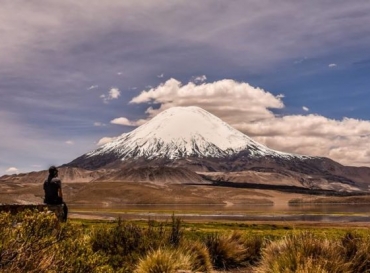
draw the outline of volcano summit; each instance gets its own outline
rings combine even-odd
[[[133,169],[137,170],[138,175],[148,172],[148,169],[158,171],[154,168],[181,168],[182,172],[186,170],[200,173],[209,180],[238,181],[258,184],[262,173],[274,174],[275,179],[280,181],[267,181],[263,183],[277,184],[281,183],[281,176],[296,181],[292,184],[299,187],[338,190],[368,190],[370,175],[370,168],[346,167],[328,158],[291,154],[273,150],[259,143],[227,124],[217,117],[198,107],[174,107],[162,112],[148,122],[128,133],[122,134],[113,141],[79,157],[64,166],[84,168],[89,170],[106,169],[116,173],[115,179],[124,178],[125,174],[132,173]],[[250,176],[251,172],[259,174]],[[249,176],[244,176],[247,171]],[[227,172],[227,177],[223,174]]]
[[[187,158],[212,158],[216,159],[229,158],[238,154],[243,151],[256,158],[267,156],[286,158],[310,158],[306,156],[299,156],[275,151],[264,146],[256,142],[246,135],[235,129],[217,117],[206,111],[198,107],[174,107],[162,112],[148,122],[129,133],[123,135],[95,150],[86,154],[70,163],[72,165],[88,168],[92,168],[101,167],[116,160],[143,159],[151,160],[166,159],[175,161]],[[99,163],[95,159],[95,158],[106,158]],[[82,162],[90,162],[92,165],[86,164]]]

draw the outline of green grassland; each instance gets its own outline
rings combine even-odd
[[[369,231],[367,225],[349,225],[329,223],[297,223],[293,222],[275,223],[268,223],[264,222],[258,223],[245,222],[217,221],[209,222],[205,221],[197,222],[181,220],[181,226],[186,237],[196,237],[196,235],[203,236],[213,233],[227,233],[233,231],[238,231],[247,233],[252,235],[256,235],[279,238],[295,232],[309,231],[316,235],[333,238],[337,238],[349,232],[355,231],[356,233],[365,234]],[[100,226],[113,227],[119,219],[111,221],[82,219],[73,219],[69,222],[92,229]],[[148,219],[149,220],[136,220],[126,221],[144,228],[147,227],[149,222],[156,223],[164,226],[165,227],[170,227],[172,223],[171,220],[163,221],[156,221]],[[173,215],[177,218],[176,214]]]

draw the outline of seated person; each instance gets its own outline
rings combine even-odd
[[[63,196],[60,177],[59,179],[58,175],[58,171],[56,167],[52,165],[49,169],[49,173],[48,177],[44,182],[43,187],[45,194],[44,203],[51,205],[55,205],[62,204],[63,206],[63,210],[64,214],[63,221],[67,220],[68,209],[66,204],[63,200]]]

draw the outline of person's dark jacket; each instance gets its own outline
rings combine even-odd
[[[63,203],[63,199],[59,196],[59,192],[61,189],[61,180],[57,177],[55,177],[51,179],[49,178],[45,180],[43,187],[45,193],[45,197],[44,202],[47,204],[61,204]]]

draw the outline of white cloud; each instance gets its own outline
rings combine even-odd
[[[94,126],[98,127],[105,126],[107,126],[103,123],[99,122],[94,122]]]
[[[4,172],[11,174],[19,173],[19,170],[15,167],[11,167],[9,168]]]
[[[86,89],[88,90],[97,89],[98,87],[98,85],[93,85],[88,88]]]
[[[307,112],[309,111],[309,108],[305,106],[303,106],[302,109]]]
[[[124,73],[120,72],[117,72],[117,75],[122,75]]]
[[[202,76],[198,76],[194,77],[194,78],[193,82],[196,83],[202,83],[206,81],[207,77],[204,75],[200,75]]]
[[[337,66],[337,64],[333,63],[332,63],[328,65],[329,68],[333,68]]]
[[[101,146],[110,142],[116,139],[118,137],[104,137],[100,139],[97,144],[99,146]]]
[[[262,119],[270,118],[274,116],[270,109],[275,108],[283,108],[284,105],[280,98],[276,97],[260,88],[253,87],[247,83],[238,82],[227,79],[205,84],[198,85],[192,82],[183,85],[175,79],[171,78],[164,83],[147,91],[143,91],[129,102],[133,104],[146,103],[157,103],[162,105],[159,109],[148,108],[146,112],[149,114],[149,119],[160,112],[173,106],[188,106],[195,105],[203,108],[212,113],[225,118],[225,122],[232,122],[236,119],[240,122],[256,121]]]
[[[199,85],[192,83],[184,85],[173,78],[164,83],[147,91],[143,91],[137,96],[132,99],[130,103],[145,104],[157,103],[161,105],[159,109],[147,108],[146,112],[149,119],[166,109],[175,106],[185,106],[196,105],[214,114],[237,129],[271,148],[281,151],[300,154],[329,157],[345,165],[370,166],[370,149],[368,145],[370,141],[370,121],[347,118],[336,120],[313,114],[307,115],[288,115],[280,117],[271,112],[270,108],[283,108],[284,104],[282,100],[283,95],[276,96],[259,88],[253,87],[246,83],[242,83],[231,80],[225,80]],[[302,110],[309,111],[307,107],[303,105]]]
[[[273,118],[253,123],[238,124],[234,124],[235,127],[249,135],[258,141],[270,147],[281,151],[316,156],[322,156],[331,158],[345,165],[370,166],[370,155],[368,145],[370,138],[370,121],[360,120],[345,118],[342,120],[334,120],[318,115],[309,114],[308,116],[294,115]]]
[[[161,74],[156,76],[159,78],[163,78],[164,77],[164,73]]]
[[[109,92],[109,98],[112,99],[117,99],[120,95],[120,90],[117,88],[111,88]]]
[[[121,94],[120,90],[118,88],[114,87],[112,87],[109,91],[107,95],[105,94],[103,94],[99,97],[102,98],[104,103],[108,103],[111,100],[118,99],[118,98]]]
[[[124,117],[119,117],[121,118],[116,118],[110,121],[112,122],[109,123],[115,124],[127,126],[139,126],[145,123],[147,121],[142,119],[137,121],[131,121]]]
[[[73,145],[75,143],[71,140],[67,140],[65,143],[69,145]]]
[[[112,122],[109,123],[122,125],[129,126],[134,126],[136,125],[132,125],[134,124],[126,118],[124,117],[119,117],[121,118],[116,118],[110,121]]]

